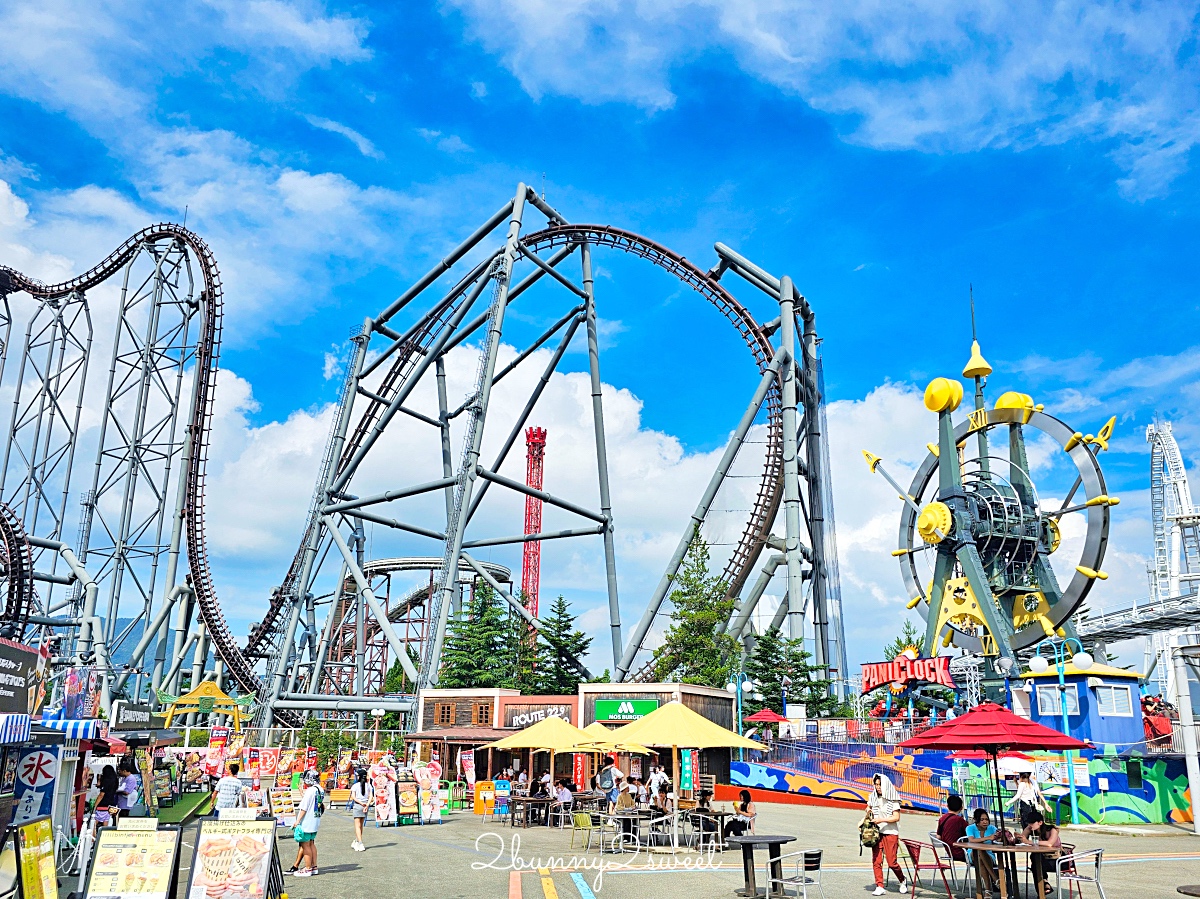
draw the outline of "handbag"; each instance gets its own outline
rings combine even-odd
[[[882,834],[878,825],[874,820],[869,809],[861,822],[859,826],[860,848],[860,856],[862,847],[874,848],[881,841]]]

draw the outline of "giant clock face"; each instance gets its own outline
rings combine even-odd
[[[961,490],[953,497],[939,495],[938,473],[941,460],[933,448],[919,468],[908,491],[922,514],[906,504],[901,515],[898,555],[910,600],[915,601],[923,617],[928,617],[931,561],[947,531],[944,508],[951,507],[954,538],[971,540],[978,550],[992,595],[981,600],[995,603],[1000,615],[1012,623],[1015,634],[1011,639],[1012,649],[1028,648],[1058,630],[1080,609],[1095,580],[1107,577],[1101,569],[1108,538],[1111,503],[1096,453],[1107,446],[1112,421],[1095,437],[1078,433],[1058,419],[1034,408],[1031,400],[1019,408],[1005,402],[1018,394],[1005,394],[996,408],[972,411],[954,430],[954,440],[960,450]],[[1035,482],[1023,464],[1025,435],[1032,428],[1050,437],[1074,464],[1078,479],[1064,502],[1048,508],[1039,500]],[[1072,572],[1068,583],[1061,588],[1048,558],[1061,547],[1061,519],[1078,514],[1086,519],[1086,534],[1078,557],[1058,569]],[[955,645],[974,652],[987,651],[975,620],[950,621]],[[964,443],[983,434],[989,447],[1008,446],[1008,456],[992,454],[962,461]],[[961,569],[954,569],[949,586],[957,586]]]

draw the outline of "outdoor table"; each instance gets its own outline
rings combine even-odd
[[[602,795],[589,792],[580,792],[578,793],[573,793],[573,803],[574,807],[581,810],[585,810],[589,807],[594,806],[598,807],[600,800],[604,798]]]
[[[514,796],[510,798],[510,822],[513,827],[517,826],[517,813],[519,808],[521,812],[522,827],[529,828],[533,810],[541,808],[544,813],[547,822],[549,806],[554,800],[549,797]]]
[[[781,845],[792,842],[797,838],[790,836],[745,834],[741,836],[731,836],[727,842],[731,845],[740,845],[742,849],[745,886],[742,890],[735,890],[735,895],[743,897],[756,897],[760,895],[756,882],[754,855],[754,848],[761,846],[767,846],[769,854],[768,866],[771,878],[781,881],[783,876],[781,857]],[[775,891],[765,890],[766,896],[781,897],[787,895],[777,887]]]
[[[1200,897],[1200,884],[1194,885],[1185,885],[1177,887],[1177,892],[1187,896]]]
[[[1011,868],[1014,884],[1016,883],[1015,860],[1018,855],[1030,856],[1037,854],[1056,856],[1061,850],[1057,847],[1019,843],[1008,845],[998,842],[994,843],[989,841],[963,838],[956,844],[968,849],[977,850],[974,859],[976,890],[976,899],[983,899],[981,884],[981,865],[979,851],[989,851],[1002,856],[1003,862],[998,868],[999,882],[1001,899],[1007,899],[1008,895],[1006,869]],[[1039,899],[1046,899],[1044,888],[1045,880],[1039,880],[1036,887]]]
[[[701,816],[712,820],[715,824],[716,846],[721,849],[725,848],[724,831],[726,819],[734,816],[735,812],[712,810],[692,809],[686,813],[694,822],[696,817]]]

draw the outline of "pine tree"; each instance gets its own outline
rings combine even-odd
[[[738,648],[736,641],[726,633],[717,634],[717,626],[727,622],[733,609],[733,601],[727,596],[726,583],[708,572],[709,550],[697,527],[688,549],[683,568],[676,578],[675,587],[669,597],[673,605],[672,622],[662,646],[654,653],[653,660],[656,678],[661,681],[674,681],[723,688],[734,669]]]
[[[449,688],[492,688],[509,686],[514,674],[512,638],[514,628],[488,584],[478,584],[466,609],[449,622],[442,655],[439,686]]]
[[[540,649],[535,674],[539,692],[554,695],[575,694],[581,679],[576,666],[571,662],[582,660],[589,650],[592,638],[575,628],[575,621],[565,598],[560,594],[552,603],[548,615],[542,618],[543,625],[538,641]]]
[[[782,679],[785,675],[792,681],[787,691],[789,702],[804,703],[807,717],[829,717],[837,712],[840,703],[830,694],[831,680],[820,677],[821,671],[812,664],[812,656],[804,647],[803,640],[782,638],[777,628],[771,628],[759,637],[744,669],[745,674],[757,684],[762,701],[744,700],[743,705],[744,714],[750,715],[765,707],[784,715]]]
[[[906,618],[903,622],[901,634],[884,647],[884,657],[886,661],[891,661],[907,647],[911,645],[920,649],[924,641],[924,635]]]

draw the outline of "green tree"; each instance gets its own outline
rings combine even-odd
[[[919,649],[923,646],[924,635],[906,618],[902,625],[901,634],[884,647],[884,657],[886,661],[891,661],[908,646],[912,645]]]
[[[709,549],[697,528],[688,548],[683,567],[675,580],[675,588],[669,596],[673,606],[672,622],[662,645],[655,651],[652,662],[657,680],[674,681],[723,688],[735,666],[738,649],[736,641],[726,633],[717,633],[718,626],[728,621],[733,609],[733,601],[727,595],[727,585],[718,577],[709,573]]]
[[[542,618],[543,626],[538,638],[539,650],[535,674],[538,691],[547,694],[575,694],[581,679],[576,664],[587,654],[593,639],[575,627],[575,620],[568,603],[561,594],[552,603],[548,614]]]
[[[478,584],[465,610],[451,620],[447,628],[440,669],[439,686],[449,688],[493,688],[509,686],[513,673],[511,666],[512,652],[510,641],[513,635],[513,627],[490,586],[486,584]]]
[[[743,701],[744,714],[752,714],[766,707],[783,715],[783,677],[788,677],[791,682],[787,690],[788,702],[804,703],[808,717],[832,717],[838,713],[840,704],[830,693],[831,680],[821,677],[821,670],[812,664],[812,656],[804,647],[803,640],[782,638],[778,628],[772,627],[759,637],[744,667],[745,674],[756,683],[763,700]]]

